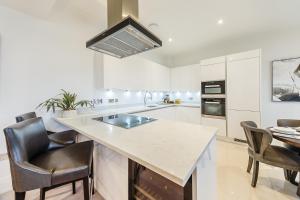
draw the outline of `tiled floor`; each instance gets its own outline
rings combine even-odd
[[[247,149],[246,145],[235,144],[227,142],[219,141],[217,143],[218,152],[217,169],[217,184],[218,200],[294,200],[299,199],[296,195],[296,191],[297,187],[285,181],[284,178],[282,169],[272,167],[262,164],[260,166],[260,170],[258,182],[256,188],[252,188],[250,184],[251,182],[251,174],[246,173],[247,161],[248,163]],[[71,186],[69,185],[48,192],[46,196],[47,200],[79,200],[83,199],[82,188],[79,184],[78,186],[76,195],[71,195]],[[38,200],[39,192],[36,190],[28,193],[26,200]],[[3,195],[0,195],[0,200],[13,200],[13,192],[9,192]],[[97,193],[93,198],[95,200],[103,200]]]
[[[46,200],[83,200],[83,189],[81,184],[77,184],[77,193],[74,195],[73,196],[71,187],[72,188],[71,184],[55,189],[51,190],[46,193]],[[26,193],[26,200],[39,200],[39,190],[35,190]],[[13,192],[9,192],[2,195],[0,195],[0,200],[14,200],[14,194]],[[93,197],[92,199],[95,200],[104,200],[97,192]]]
[[[248,174],[246,171],[248,161],[247,150],[247,146],[245,145],[236,144],[225,142],[218,141],[217,146],[218,150],[217,151],[218,155],[217,166],[218,200],[294,200],[299,199],[296,195],[297,187],[285,181],[282,169],[269,166],[264,164],[260,164],[259,176],[256,188],[252,188],[251,185],[252,174]]]

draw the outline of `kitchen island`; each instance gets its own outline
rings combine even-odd
[[[215,135],[218,129],[187,123],[177,122],[166,120],[158,120],[129,129],[122,128],[94,120],[95,115],[91,116],[83,116],[71,118],[57,118],[58,122],[81,133],[78,139],[80,141],[89,139],[94,140],[96,144],[94,153],[95,175],[96,190],[107,200],[124,200],[133,198],[132,189],[130,167],[135,163],[168,180],[180,188],[184,188],[188,182],[192,182],[191,190],[187,190],[191,193],[191,199],[196,200],[208,199],[212,200],[216,198],[216,192],[215,145]],[[163,187],[168,190],[167,186]]]

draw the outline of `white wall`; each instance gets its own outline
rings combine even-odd
[[[79,98],[84,99],[102,98],[107,100],[106,92],[99,85],[100,79],[103,78],[98,66],[96,53],[90,50],[85,48],[85,42],[97,34],[105,27],[91,25],[81,19],[77,20],[72,14],[68,13],[58,15],[63,18],[61,21],[56,18],[42,19],[34,17],[0,6],[0,130],[15,122],[15,116],[23,113],[33,111],[39,103],[59,93],[62,88],[79,94]],[[119,98],[119,104],[143,103],[143,94],[139,95],[136,92],[129,95],[123,91],[115,91],[111,98]],[[3,132],[0,136],[0,154],[7,152]],[[46,127],[50,125],[53,130],[58,130],[62,128],[52,123],[54,120],[47,120],[49,116],[45,116]],[[161,99],[159,92],[154,100]],[[138,55],[131,59],[140,59]]]
[[[272,88],[272,72],[271,61],[277,59],[296,57],[300,57],[300,30],[289,30],[289,32],[274,32],[257,35],[250,35],[239,38],[229,40],[225,42],[217,42],[201,49],[196,49],[191,53],[183,54],[173,60],[176,65],[180,65],[198,63],[201,59],[219,56],[260,48],[262,49],[262,79],[261,86],[262,90],[261,94],[262,106],[262,126],[265,127],[275,125],[278,118],[295,118],[300,119],[300,103],[274,102],[271,101]]]
[[[0,35],[1,39],[0,52],[0,129],[14,122],[14,116],[25,112],[32,111],[39,103],[48,98],[57,94],[61,88],[73,91],[79,93],[81,98],[90,98],[93,94],[93,52],[85,48],[85,42],[92,34],[85,30],[82,24],[70,24],[67,26],[64,24],[53,23],[49,21],[42,20],[8,9],[4,7],[0,7]],[[4,143],[4,133],[0,134],[0,154],[6,151]]]

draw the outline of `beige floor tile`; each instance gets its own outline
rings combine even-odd
[[[260,168],[258,182],[256,188],[251,188],[251,182],[252,174],[246,173],[247,162],[248,164],[247,146],[243,144],[238,144],[221,141],[217,141],[217,186],[218,200],[294,200],[299,199],[296,195],[297,187],[285,181],[282,169],[269,166],[268,165],[260,164]],[[49,191],[46,195],[47,200],[83,200],[83,193],[81,184],[78,184],[77,189],[78,191],[76,195],[72,195],[71,189],[71,185],[64,186],[60,188]],[[27,194],[26,200],[38,200],[39,195],[39,191],[35,190]],[[3,195],[0,195],[0,200],[13,200],[13,192],[9,192]],[[98,193],[92,198],[95,200],[103,200]]]

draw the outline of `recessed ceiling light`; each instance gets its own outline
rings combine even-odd
[[[172,42],[174,40],[172,38],[168,38],[168,42]]]
[[[220,19],[216,22],[220,25],[222,25],[224,22],[224,20],[222,19]]]

